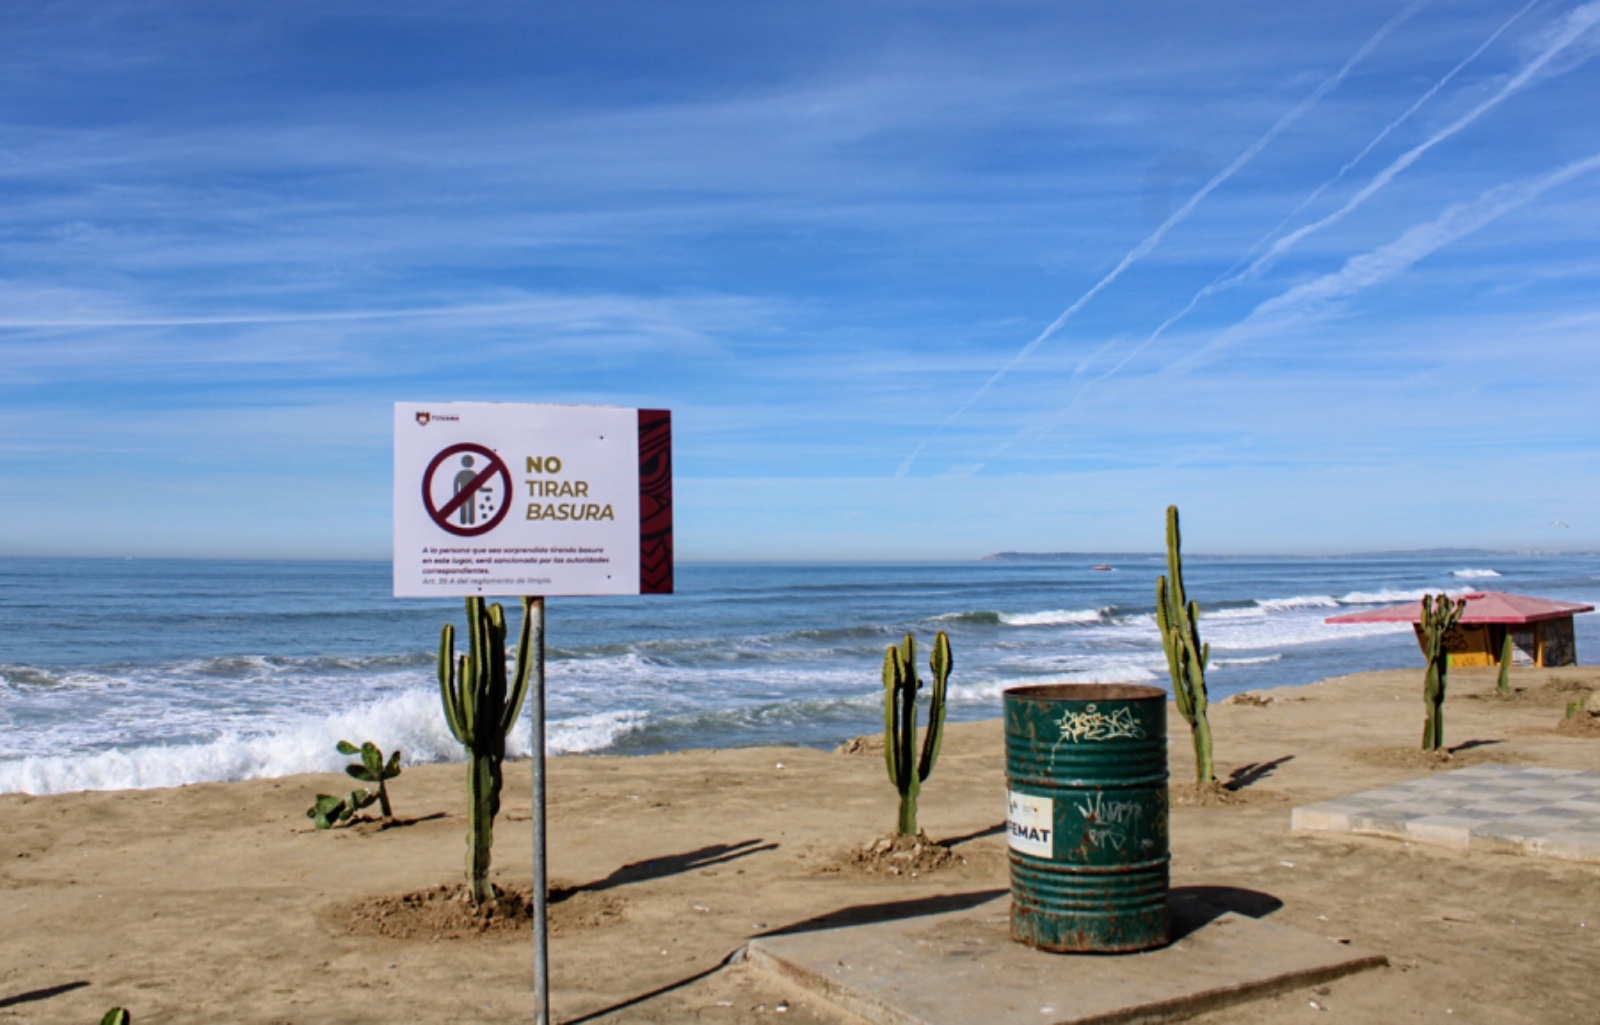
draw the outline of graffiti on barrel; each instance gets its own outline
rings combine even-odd
[[[1143,817],[1144,809],[1140,802],[1125,800],[1107,800],[1102,792],[1096,791],[1077,802],[1077,809],[1084,821],[1084,841],[1097,848],[1110,847],[1118,851],[1124,850],[1128,839],[1129,830],[1137,827]]]
[[[1133,717],[1132,709],[1125,706],[1114,709],[1110,714],[1099,712],[1095,704],[1089,703],[1081,712],[1070,710],[1066,711],[1057,723],[1063,741],[1103,741],[1121,738],[1143,739],[1146,733]]]

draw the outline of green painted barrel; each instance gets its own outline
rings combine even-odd
[[[1167,790],[1166,695],[1160,688],[1122,685],[1043,685],[1004,691],[1012,937],[1019,942],[1052,952],[1126,952],[1160,947],[1169,942],[1169,850]]]

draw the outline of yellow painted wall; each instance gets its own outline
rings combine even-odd
[[[1456,626],[1445,635],[1444,644],[1449,666],[1470,667],[1497,666],[1506,628],[1498,625]],[[1530,625],[1533,634],[1534,666],[1576,664],[1572,619],[1568,618],[1538,622]],[[1421,631],[1419,625],[1413,627],[1421,646]]]

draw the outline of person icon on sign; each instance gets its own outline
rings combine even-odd
[[[461,461],[463,468],[454,477],[454,494],[459,495],[463,490],[471,486],[477,475],[472,469],[474,462],[472,455],[463,455]],[[459,508],[459,522],[463,525],[474,525],[476,516],[476,495],[469,495]]]

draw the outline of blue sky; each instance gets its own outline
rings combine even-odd
[[[403,399],[596,403],[673,409],[679,558],[968,558],[1003,549],[1156,550],[1166,503],[1180,504],[1191,551],[1317,553],[1441,545],[1600,549],[1600,2],[1506,0],[1308,4],[1143,0],[1120,3],[358,3],[18,2],[0,19],[0,553],[385,558],[389,547],[392,402]]]

